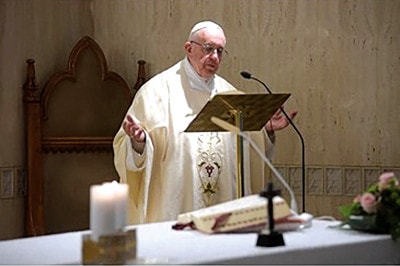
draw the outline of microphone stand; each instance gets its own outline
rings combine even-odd
[[[292,120],[286,112],[283,107],[280,107],[280,109],[288,121],[296,132],[299,137],[301,141],[301,145],[302,163],[302,212],[304,213],[306,212],[305,207],[305,180],[306,182],[305,173],[305,150],[304,139],[302,135]],[[268,92],[268,93],[272,94],[271,90],[268,87],[264,82],[254,77],[249,73],[244,71],[240,73],[243,77],[247,79],[251,79],[255,80],[264,86],[264,87]]]

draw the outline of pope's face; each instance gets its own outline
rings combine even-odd
[[[200,76],[205,78],[209,78],[213,76],[218,71],[222,58],[226,41],[224,34],[221,30],[215,29],[203,29],[196,34],[195,38],[185,43],[185,49],[187,53],[188,58],[193,67]]]

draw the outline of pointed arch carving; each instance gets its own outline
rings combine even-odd
[[[89,36],[85,36],[79,40],[70,52],[66,68],[53,73],[42,88],[37,81],[35,74],[35,59],[27,59],[27,67],[26,80],[23,86],[26,130],[26,165],[27,193],[25,227],[28,236],[45,234],[49,232],[45,219],[47,208],[45,204],[45,173],[49,172],[44,169],[45,156],[51,156],[57,154],[84,154],[103,153],[112,154],[112,143],[114,135],[118,129],[125,113],[131,102],[135,92],[146,80],[144,68],[145,61],[139,59],[137,81],[132,89],[122,76],[108,69],[107,61],[102,49],[94,39]]]

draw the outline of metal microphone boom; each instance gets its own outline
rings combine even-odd
[[[280,109],[285,116],[288,121],[294,129],[299,137],[301,141],[302,162],[302,211],[306,213],[305,202],[305,185],[306,181],[305,174],[305,150],[304,139],[302,135],[296,126],[286,112],[283,107],[280,107]],[[247,79],[251,79],[255,80],[264,86],[264,87],[268,92],[268,93],[272,94],[271,90],[268,87],[264,82],[252,76],[249,72],[243,71],[240,73],[243,78]]]

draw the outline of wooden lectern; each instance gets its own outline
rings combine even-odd
[[[242,131],[260,131],[274,113],[279,109],[291,94],[217,94],[212,99],[207,102],[199,113],[188,126],[184,132],[209,132],[226,131],[211,121],[211,117],[215,116],[237,127]],[[238,135],[236,144],[237,146],[237,152],[236,156],[237,162],[237,198],[243,197],[245,190],[243,186],[244,182],[243,165],[243,138]]]

